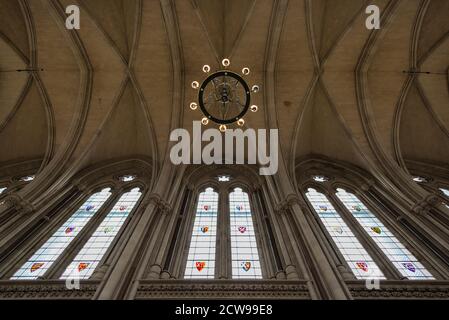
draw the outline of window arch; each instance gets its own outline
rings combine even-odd
[[[434,279],[433,277],[425,268],[385,226],[354,194],[348,192],[343,189],[339,188],[336,194],[338,198],[366,232],[372,239],[403,276],[408,278],[417,280],[422,279]]]
[[[261,279],[263,274],[258,246],[256,228],[249,196],[237,182],[222,181],[216,188],[208,187],[199,194],[193,220],[193,229],[189,235],[191,240],[188,249],[188,253],[183,275],[184,279],[210,279],[221,278],[244,279]]]
[[[142,194],[139,188],[135,188],[130,191],[123,194],[101,223],[75,258],[66,269],[61,278],[62,279],[70,278],[74,276],[83,279],[87,279],[91,276],[125,222],[129,214],[134,208]]]
[[[261,268],[254,227],[252,212],[249,199],[248,194],[240,188],[235,188],[229,195],[230,221],[230,228],[232,263],[232,277],[238,279],[243,278],[258,279],[262,278]]]
[[[318,216],[334,242],[355,276],[359,279],[371,279],[376,278],[381,279],[385,279],[385,277],[375,262],[357,238],[325,195],[310,187],[306,195],[314,210]]]
[[[187,262],[184,274],[184,278],[189,279],[213,279],[215,276],[215,257],[216,245],[217,227],[218,205],[218,193],[212,188],[208,188],[199,194],[198,202],[194,221]]]
[[[88,223],[97,212],[101,208],[111,195],[111,188],[106,188],[89,197],[73,215],[52,235],[19,270],[15,273],[11,279],[36,279],[44,274],[75,238],[79,233]]]

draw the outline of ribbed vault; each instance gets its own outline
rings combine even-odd
[[[449,130],[449,92],[448,88],[449,40],[448,1],[408,0],[395,1],[377,0],[372,2],[380,7],[382,14],[382,30],[368,31],[365,26],[367,1],[286,0],[275,2],[268,0],[236,1],[201,0],[185,1],[66,0],[16,1],[0,0],[0,144],[3,150],[0,161],[5,163],[41,158],[47,182],[52,172],[73,174],[82,168],[112,158],[150,157],[154,163],[153,170],[160,170],[167,163],[168,139],[171,130],[180,126],[190,130],[192,121],[200,118],[186,107],[195,96],[189,85],[193,79],[202,79],[201,66],[206,63],[217,69],[222,58],[231,56],[234,69],[247,65],[251,68],[250,82],[262,84],[263,92],[253,101],[261,106],[262,111],[247,118],[247,128],[277,127],[280,131],[281,155],[287,165],[287,174],[293,177],[297,161],[312,155],[341,160],[363,168],[376,176],[391,180],[408,175],[405,164],[408,159],[447,163]],[[69,31],[64,28],[65,6],[76,3],[81,9],[81,30]]]

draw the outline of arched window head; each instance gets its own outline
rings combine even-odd
[[[326,196],[314,189],[310,188],[306,194],[309,201],[336,245],[357,279],[385,279],[384,275],[377,265],[368,253],[363,247],[359,241],[326,197]]]
[[[237,188],[232,191],[229,196],[231,239],[232,269],[232,277],[235,279],[262,279],[262,274],[255,233],[251,208],[249,200],[248,194],[240,188]]]
[[[35,175],[28,175],[30,176],[25,176],[20,178],[20,181],[25,182],[30,182],[34,180],[35,179]]]
[[[200,193],[194,222],[193,229],[184,277],[187,279],[213,279],[215,271],[215,255],[216,247],[217,225],[218,203],[218,194],[211,188],[207,188],[204,192]]]
[[[428,181],[430,180],[425,177],[419,176],[415,176],[414,178],[413,176],[413,181],[417,182],[418,183],[425,183],[430,182]]]
[[[14,275],[11,279],[36,279],[44,274],[68,246],[102,206],[111,195],[111,188],[107,188],[94,194],[59,228],[53,235]]]
[[[330,180],[328,177],[321,175],[315,175],[317,176],[313,176],[312,178],[315,182],[322,183],[326,182]]]
[[[355,195],[342,189],[338,189],[337,196],[358,222],[374,241],[403,276],[412,279],[434,279],[433,277],[424,267],[399,241],[384,225]]]
[[[95,231],[81,250],[62,275],[61,279],[73,278],[78,279],[87,279],[91,276],[123,225],[129,214],[134,208],[142,194],[139,188],[135,188],[130,191],[123,194]]]
[[[134,175],[126,175],[119,177],[119,180],[123,182],[129,182],[134,181],[137,177]]]
[[[449,189],[441,188],[440,187],[440,191],[444,193],[443,194],[449,198]]]

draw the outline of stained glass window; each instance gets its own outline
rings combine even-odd
[[[253,220],[248,194],[244,192],[241,188],[236,188],[229,196],[230,215],[232,268],[232,277],[235,279],[261,279],[262,275],[260,261],[258,252]]]
[[[141,196],[140,188],[136,188],[128,192],[123,194],[84,246],[62,275],[61,279],[74,278],[87,279],[91,276],[126,220],[129,214],[133,209]]]
[[[357,279],[385,279],[385,278],[382,272],[341,217],[326,197],[326,196],[318,192],[314,189],[310,188],[306,194],[308,199],[335,243],[337,247],[345,259]]]
[[[102,190],[102,191],[94,194],[67,220],[54,234],[14,275],[11,279],[36,279],[44,274],[67,247],[85,226],[111,195],[110,189],[108,188]]]
[[[410,279],[433,279],[432,275],[427,271],[424,267],[399,241],[365,205],[354,195],[342,189],[338,189],[337,196],[365,230],[399,271],[404,276]]]
[[[204,192],[200,193],[196,213],[187,261],[184,278],[189,279],[213,279],[215,270],[215,255],[216,245],[217,225],[218,203],[218,194],[212,188],[208,188]]]

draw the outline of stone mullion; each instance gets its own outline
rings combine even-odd
[[[402,216],[410,223],[422,233],[426,234],[432,242],[439,246],[440,250],[443,251],[448,250],[445,248],[449,247],[449,241],[443,238],[448,236],[445,234],[441,235],[441,230],[435,230],[435,225],[433,225],[429,219],[424,218],[417,213],[421,212],[425,212],[424,207],[429,205],[427,201],[423,201],[422,203],[415,204],[414,208],[411,208],[403,203],[398,201],[398,199],[402,199],[398,195],[387,192],[380,188],[376,188],[376,190],[383,199],[385,199],[390,203],[394,203],[400,211]]]
[[[406,241],[408,245],[406,247],[418,258],[417,256],[423,256],[425,261],[419,261],[435,276],[436,271],[439,275],[443,275],[443,278],[447,279],[449,278],[449,274],[447,270],[447,265],[443,264],[434,258],[432,254],[428,252],[428,247],[422,245],[423,240],[410,235],[409,233],[404,231],[404,226],[398,222],[398,219],[392,219],[390,215],[384,213],[383,210],[375,211],[381,217],[382,217],[381,221],[387,221],[387,227],[391,227],[400,237]],[[364,194],[357,194],[361,199],[372,208],[378,208],[378,204],[369,196]],[[390,211],[390,209],[386,207],[386,210]],[[382,202],[381,206],[385,206]],[[371,195],[375,197],[374,195],[370,194]]]
[[[50,219],[41,219],[42,222],[46,223],[46,226],[39,228],[34,228],[27,236],[25,240],[25,247],[17,247],[21,250],[14,250],[13,255],[6,260],[1,262],[0,273],[0,278],[9,278],[48,240],[60,227],[76,210],[80,206],[85,202],[88,196],[80,194],[78,194],[75,199],[68,199],[68,204],[56,213],[57,217],[53,221]],[[34,239],[34,241],[28,241],[28,239]]]
[[[265,185],[261,188],[262,194],[260,195],[264,197],[267,208],[266,212],[269,220],[272,224],[274,237],[276,238],[276,243],[280,246],[278,246],[280,257],[283,263],[282,270],[284,274],[281,278],[287,277],[286,272],[287,267],[289,269],[289,273],[288,278],[299,279],[299,276],[295,267],[296,263],[294,262],[295,256],[291,249],[288,248],[287,244],[289,240],[284,238],[286,234],[283,229],[284,228],[282,220],[275,212],[270,200],[271,199],[268,194],[269,191]]]
[[[183,195],[178,200],[170,214],[164,215],[163,222],[165,226],[165,232],[162,233],[161,240],[158,246],[155,246],[155,254],[154,263],[161,266],[161,278],[170,278],[171,276],[164,267],[166,258],[169,254],[170,244],[175,232],[170,232],[170,230],[173,231],[176,229],[176,223],[178,222],[179,212],[182,206]]]
[[[267,279],[276,277],[277,269],[275,261],[274,253],[272,253],[273,249],[271,246],[270,240],[268,236],[268,231],[265,225],[265,216],[260,202],[260,198],[259,189],[250,194],[250,202],[251,210],[253,214],[253,220],[257,245],[259,249],[259,253],[262,272],[263,278]]]
[[[121,251],[117,255],[113,264],[103,278],[101,283],[93,299],[129,299],[133,297],[139,284],[139,280],[147,277],[152,278],[159,278],[161,270],[160,266],[150,265],[151,258],[156,240],[162,230],[163,214],[164,210],[159,203],[162,201],[158,195],[153,193],[148,195],[142,202],[142,206],[145,208],[142,214],[137,216],[134,229],[130,237],[122,247]]]
[[[441,230],[436,230],[429,219],[423,217],[419,214],[410,212],[410,210],[405,208],[393,198],[392,198],[381,189],[375,187],[374,191],[375,191],[374,195],[378,202],[384,203],[386,201],[394,206],[396,212],[397,210],[398,212],[396,220],[398,220],[401,226],[408,228],[405,223],[412,226],[417,232],[424,236],[425,238],[419,237],[421,241],[427,242],[432,246],[436,246],[436,249],[446,256],[442,259],[449,262],[449,255],[446,253],[449,246],[449,242],[444,240],[442,237],[447,237],[447,233],[442,234]],[[427,211],[421,211],[417,210],[419,212],[424,213]]]
[[[184,275],[185,270],[187,262],[190,246],[193,227],[196,214],[199,197],[199,193],[196,191],[192,191],[190,197],[189,201],[187,203],[187,214],[183,214],[183,219],[181,227],[180,238],[177,245],[174,265],[173,268],[173,276],[179,279],[181,279]]]
[[[334,264],[331,256],[323,250],[318,239],[315,235],[305,216],[302,208],[297,201],[292,201],[288,210],[291,214],[292,222],[296,230],[298,248],[301,250],[300,255],[302,259],[306,263],[304,272],[309,276],[308,283],[310,292],[313,298],[330,299],[352,299],[347,287],[340,275],[340,272]],[[311,283],[312,276],[315,281]]]
[[[232,263],[231,252],[230,229],[229,200],[229,192],[222,187],[219,191],[218,215],[217,224],[216,254],[215,257],[215,278],[220,279],[232,279]]]
[[[334,262],[341,274],[345,280],[357,280],[346,260],[336,245],[328,231],[325,227],[313,208],[307,200],[305,210],[307,210],[309,215],[311,219],[309,219],[311,227],[317,231],[315,234],[319,237],[320,241],[324,246],[328,248],[329,253],[332,257]]]
[[[170,232],[169,242],[167,247],[164,253],[163,269],[163,273],[166,273],[166,277],[173,278],[173,266],[177,259],[175,258],[180,254],[177,254],[177,249],[180,237],[180,234],[182,234],[182,229],[185,213],[187,212],[189,203],[192,195],[192,190],[188,188],[184,188],[184,191],[179,203],[173,214],[174,221],[171,234]]]
[[[76,237],[56,260],[43,276],[42,278],[46,279],[50,279],[59,278],[63,273],[67,267],[91,237],[95,231],[110,211],[121,196],[122,192],[121,191],[115,193],[107,200],[99,211],[98,210]]]
[[[345,222],[349,227],[356,237],[359,240],[363,247],[373,259],[374,261],[382,271],[387,279],[393,280],[404,279],[403,275],[399,272],[393,264],[384,253],[377,245],[374,241],[366,232],[363,228],[351,213],[343,204],[333,192],[327,195],[330,201]]]
[[[106,251],[103,257],[97,266],[96,269],[90,278],[95,280],[102,279],[106,272],[109,267],[116,258],[118,253],[122,249],[124,240],[122,243],[118,243],[118,239],[128,239],[131,235],[139,218],[139,217],[144,209],[142,206],[143,200],[142,196],[136,204],[134,208],[129,214],[127,218],[119,231]]]
[[[45,212],[51,211],[52,206],[57,207],[73,189],[72,186],[68,186],[65,190],[61,191],[57,196],[48,201],[46,206],[42,206],[37,210],[26,201],[22,200],[15,195],[12,195],[5,199],[5,202],[10,204],[10,210],[7,212],[14,213],[13,217],[7,220],[5,224],[0,224],[0,235],[7,235],[4,237],[0,238],[0,248],[6,248],[8,243],[16,239],[18,234],[25,233],[24,230],[32,228],[40,223],[42,216],[45,216]]]

